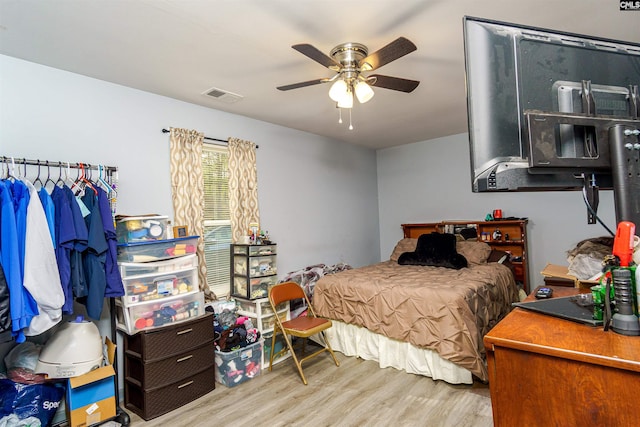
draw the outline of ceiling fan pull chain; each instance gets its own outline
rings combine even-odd
[[[341,124],[343,123],[342,118],[342,113],[341,115],[342,109],[343,108],[338,108],[339,112],[339,119],[338,123]]]
[[[351,113],[352,109],[349,109],[349,130],[353,130],[352,121]]]

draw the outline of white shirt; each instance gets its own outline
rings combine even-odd
[[[24,332],[27,337],[41,334],[55,325],[62,319],[62,307],[65,301],[65,297],[62,288],[54,249],[44,210],[35,188],[28,180],[23,180],[29,189],[30,199],[27,209],[27,220],[26,227],[24,273],[23,285],[29,292],[37,303],[39,314],[33,318],[29,326]]]

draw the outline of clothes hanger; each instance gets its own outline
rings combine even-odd
[[[76,196],[80,196],[84,195],[84,187],[81,183],[80,171],[79,164],[76,164],[77,176],[75,180],[70,180],[70,165],[67,161],[67,181],[68,185],[73,192]]]
[[[4,156],[2,156],[2,169],[0,170],[2,178],[0,179],[7,179],[8,177],[8,171],[7,158]],[[7,169],[5,174],[5,168]]]
[[[63,180],[62,176],[64,169],[64,168],[62,164],[59,164],[59,176],[57,182],[56,180],[56,185],[60,187],[64,187],[66,184],[66,176],[65,174],[65,179]]]
[[[11,157],[11,165],[7,164],[7,179],[16,179],[15,172],[15,162],[14,157]]]
[[[50,167],[48,159],[46,162],[47,170],[47,178],[44,183],[44,187],[46,188],[46,187],[50,182],[55,188],[56,183],[51,179],[50,174]]]
[[[111,195],[110,194],[113,190],[113,189],[109,183],[104,179],[104,173],[103,175],[104,170],[104,166],[102,165],[98,165],[99,176],[98,179],[98,184],[101,184],[104,189],[107,193],[107,195]]]
[[[41,180],[40,178],[41,168],[41,163],[39,159],[37,161],[38,167],[37,176],[33,182],[32,183],[34,186],[35,187],[38,189],[44,188],[44,184]],[[37,187],[37,184],[41,185],[40,186],[40,188]]]
[[[24,180],[22,181],[26,180],[27,172],[27,163],[26,158],[23,158],[22,162],[23,168],[23,173],[24,174],[20,175],[20,169],[18,166],[18,175],[19,179]]]
[[[84,184],[85,188],[88,187],[93,191],[96,196],[98,193],[92,182],[87,177],[85,173],[85,165],[82,163],[80,163],[81,178],[80,178],[82,183]],[[90,173],[90,168],[89,171]]]

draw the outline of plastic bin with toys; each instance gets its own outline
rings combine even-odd
[[[215,375],[216,381],[228,387],[233,387],[257,376],[261,374],[261,363],[263,342],[260,340],[254,343],[230,352],[215,351]]]
[[[168,216],[156,215],[152,214],[150,215],[132,216],[118,215],[116,218],[116,228],[117,242],[122,243],[143,242],[147,241],[162,240],[168,237],[167,229],[169,222]]]
[[[235,300],[220,300],[210,303],[206,310],[214,312],[215,358],[215,380],[228,387],[232,387],[247,381],[261,373],[262,353],[263,344],[260,333],[253,323],[250,317],[238,315]]]

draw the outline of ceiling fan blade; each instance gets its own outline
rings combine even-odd
[[[393,61],[403,56],[416,50],[417,48],[414,43],[404,37],[400,37],[377,51],[362,59],[359,63],[360,68],[364,71],[368,71],[376,69]]]
[[[382,75],[371,75],[367,77],[367,81],[371,80],[371,84],[372,86],[410,93],[418,86],[420,82],[418,81],[400,78]]]
[[[309,44],[296,44],[291,47],[304,55],[326,67],[335,71],[340,71],[341,65],[330,57],[325,54],[315,47]]]
[[[285,91],[314,85],[324,83],[330,80],[331,79],[324,78],[323,79],[319,79],[302,82],[286,85],[277,87],[278,90]]]

